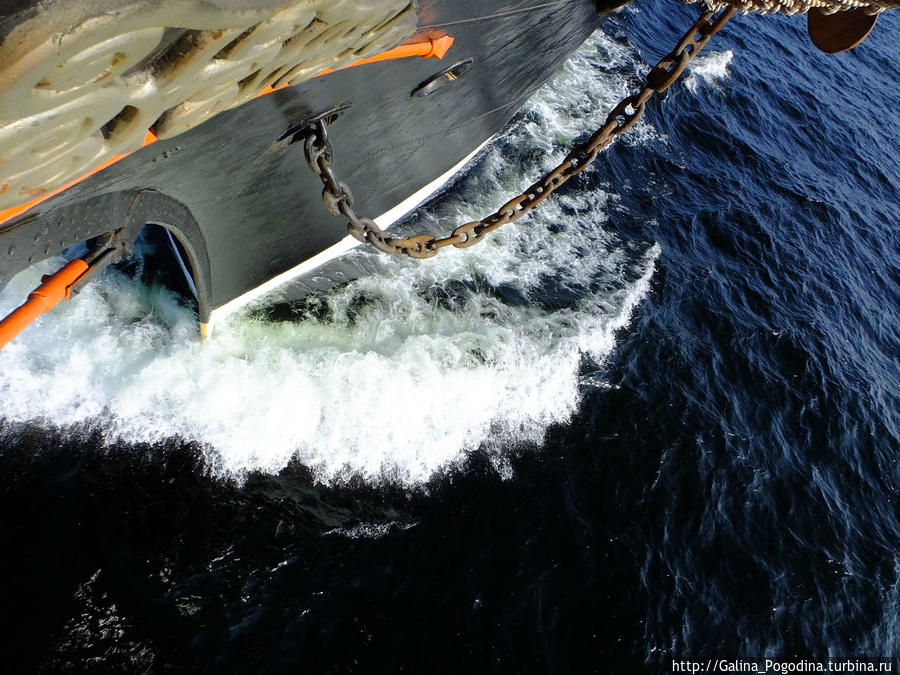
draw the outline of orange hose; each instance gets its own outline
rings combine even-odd
[[[26,328],[37,318],[54,307],[63,300],[69,300],[71,293],[71,288],[89,271],[89,265],[83,260],[77,259],[70,262],[53,275],[44,278],[41,285],[30,294],[27,301],[0,322],[0,350]]]

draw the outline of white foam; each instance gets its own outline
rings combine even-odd
[[[109,442],[154,442],[175,436],[200,443],[219,470],[235,475],[248,470],[279,471],[294,456],[327,482],[351,475],[419,484],[481,446],[488,448],[499,471],[508,474],[507,448],[525,442],[539,443],[550,425],[569,421],[579,401],[579,376],[585,357],[601,363],[614,349],[616,331],[625,326],[649,286],[658,247],[632,252],[605,229],[607,194],[597,187],[548,199],[535,214],[495,233],[489,242],[419,263],[380,256],[372,274],[317,298],[326,311],[287,322],[262,321],[248,311],[228,319],[215,338],[202,342],[196,338],[196,317],[165,289],[144,286],[114,271],[108,272],[0,352],[0,418],[65,426],[87,423],[100,428]],[[630,82],[635,55],[599,34],[528,104],[526,117],[490,148],[457,191],[469,199],[420,209],[418,227],[433,229],[483,216],[560,159],[574,138],[590,133]],[[0,296],[0,308],[8,310],[61,261],[50,261],[20,274]],[[548,285],[573,292],[564,306],[547,309],[538,300]],[[545,151],[543,165],[528,163],[525,177],[507,153],[534,153],[535,149]],[[620,49],[621,72],[595,66],[602,51]],[[505,302],[498,288],[523,300]]]
[[[689,74],[685,81],[685,85],[691,93],[696,93],[702,83],[718,88],[720,83],[727,79],[730,74],[729,67],[733,59],[733,52],[729,50],[718,52],[710,52],[697,57],[688,67]]]
[[[406,522],[393,521],[386,523],[361,523],[353,526],[336,528],[323,533],[322,536],[337,535],[352,539],[377,539],[381,538],[395,530],[405,531],[415,527],[416,523],[412,522]]]

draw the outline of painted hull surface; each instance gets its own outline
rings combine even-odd
[[[442,59],[412,57],[357,66],[322,75],[243,103],[167,139],[160,139],[0,225],[0,287],[20,270],[69,246],[117,230],[130,242],[147,223],[165,226],[178,238],[187,255],[197,288],[201,323],[209,320],[211,313],[328,249],[346,237],[346,222],[327,213],[321,199],[322,183],[306,164],[300,130],[330,112],[338,111],[331,129],[335,172],[352,188],[357,212],[372,217],[397,212],[398,205],[412,206],[411,195],[427,196],[425,188],[451,173],[468,155],[502,129],[524,102],[597,27],[611,7],[591,0],[564,0],[548,3],[529,0],[422,0],[412,6],[416,23],[409,43],[451,36],[454,44]],[[413,93],[445,70],[471,62],[459,78],[437,78],[443,85],[424,97]],[[4,36],[17,15],[8,11],[3,24]]]

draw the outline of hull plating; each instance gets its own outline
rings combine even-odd
[[[208,322],[211,313],[337,244],[346,234],[345,223],[327,213],[321,201],[321,185],[304,160],[302,148],[293,132],[331,110],[342,111],[332,128],[336,171],[352,187],[358,212],[373,215],[386,214],[446,173],[504,126],[524,101],[595,28],[601,18],[595,1],[577,0],[549,4],[528,2],[419,2],[417,40],[452,35],[455,43],[443,60],[416,58],[366,65],[321,76],[226,111],[175,138],[160,140],[0,227],[0,286],[27,266],[65,247],[109,231],[123,229],[130,240],[148,223],[163,224],[179,238],[187,253],[197,287],[201,321]],[[470,58],[473,64],[466,74],[425,96],[412,96],[414,91],[444,69]]]

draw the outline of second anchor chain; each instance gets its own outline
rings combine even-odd
[[[623,99],[609,114],[604,124],[585,142],[575,147],[559,165],[519,195],[509,201],[490,216],[459,226],[448,237],[420,234],[405,238],[391,237],[371,219],[359,217],[354,210],[352,193],[346,183],[337,177],[332,167],[332,146],[325,121],[321,119],[311,126],[304,144],[305,157],[310,167],[320,178],[324,185],[322,197],[326,207],[332,214],[348,219],[348,232],[359,241],[369,243],[383,253],[402,254],[418,259],[434,257],[444,247],[464,248],[479,243],[486,235],[504,225],[519,219],[544,200],[571,177],[585,170],[614,139],[634,126],[644,113],[647,101],[655,94],[663,92],[676,81],[688,64],[737,11],[733,6],[723,9],[704,12],[684,35],[674,49],[649,72],[642,90]]]

